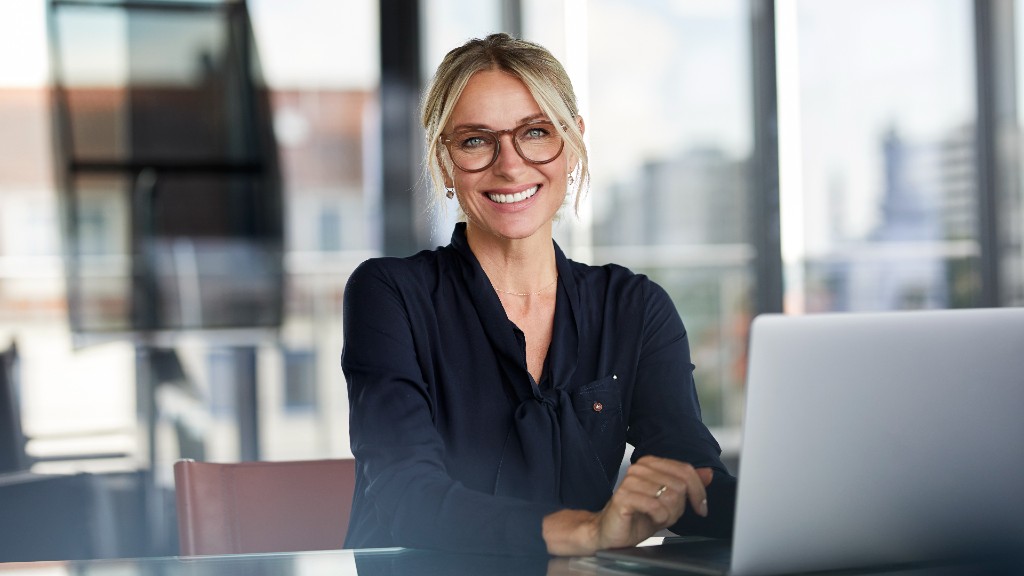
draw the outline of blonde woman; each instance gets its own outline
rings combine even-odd
[[[376,258],[363,263],[353,274],[345,291],[343,369],[349,386],[351,443],[357,463],[357,486],[346,546],[356,548],[394,546],[508,554],[589,555],[600,549],[633,545],[663,529],[725,537],[730,535],[736,481],[722,464],[718,444],[701,421],[685,328],[665,291],[649,279],[616,265],[590,266],[567,259],[552,238],[553,220],[574,191],[577,204],[590,175],[582,121],[570,81],[560,63],[543,47],[497,33],[453,49],[441,63],[424,97],[422,117],[427,136],[426,157],[439,202],[457,202],[465,220],[456,225],[450,245],[404,258]],[[633,461],[617,490],[615,484],[627,441],[634,447]]]

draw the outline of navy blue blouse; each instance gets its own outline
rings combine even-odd
[[[457,224],[450,245],[404,258],[377,258],[366,261],[354,271],[345,289],[343,369],[349,390],[351,447],[357,463],[356,489],[346,547],[357,548],[393,546],[495,553],[545,553],[541,529],[543,516],[562,508],[600,510],[610,498],[627,442],[634,446],[633,460],[649,453],[716,469],[708,491],[710,516],[705,520],[688,510],[674,530],[724,537],[730,535],[736,482],[721,463],[719,446],[702,422],[693,379],[686,331],[666,291],[644,276],[615,265],[596,267],[569,261],[555,244],[559,279],[553,333],[541,382],[536,383],[527,370],[524,334],[505,315],[502,305],[467,242],[464,224]]]

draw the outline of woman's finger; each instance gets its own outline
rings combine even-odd
[[[645,456],[632,465],[628,471],[626,480],[630,480],[630,471],[635,479],[644,479],[643,488],[636,487],[632,489],[641,490],[653,488],[648,494],[652,498],[661,500],[667,493],[671,493],[682,501],[688,502],[690,506],[698,515],[706,516],[708,512],[704,478],[692,465],[679,461],[649,456]],[[627,485],[625,479],[622,485]]]

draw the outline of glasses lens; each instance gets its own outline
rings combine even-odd
[[[480,131],[463,131],[452,134],[449,148],[453,160],[458,167],[464,170],[478,170],[487,166],[494,159],[497,142],[493,134]]]
[[[517,146],[523,157],[532,162],[543,163],[553,160],[562,150],[562,139],[552,123],[546,122],[537,122],[524,125],[517,130],[515,135]]]

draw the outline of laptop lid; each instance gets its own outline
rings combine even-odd
[[[978,552],[1024,542],[1024,308],[986,309],[789,316],[762,315],[752,325],[747,396],[731,572],[742,576],[903,563]]]

